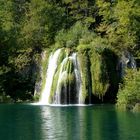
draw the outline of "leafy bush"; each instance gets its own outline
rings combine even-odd
[[[91,42],[92,38],[93,38],[92,35],[86,26],[85,26],[80,22],[78,22],[72,26],[69,30],[64,30],[64,29],[58,32],[58,33],[55,38],[55,41],[58,48],[61,47],[65,47],[70,48],[77,47],[80,41],[80,43],[82,43],[86,44],[90,42]]]
[[[127,73],[124,79],[124,84],[120,86],[120,87],[117,98],[118,98],[117,100],[117,104],[118,108],[129,109],[133,109],[137,103],[140,103],[140,71],[132,70],[127,70]]]

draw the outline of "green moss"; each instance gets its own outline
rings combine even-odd
[[[79,44],[77,48],[78,52],[82,52],[80,53],[84,52],[83,53],[90,49],[90,44],[85,44],[87,45],[83,44],[80,44],[80,46]]]
[[[60,72],[61,65],[59,65],[57,70],[53,78],[53,80],[51,90],[49,101],[51,103],[52,103],[54,95],[55,95],[56,87],[57,89],[58,80]]]
[[[36,93],[39,95],[34,95],[36,96],[40,95],[44,89],[46,82],[47,70],[48,66],[49,58],[51,51],[49,49],[45,49],[47,50],[43,50],[45,51],[44,54],[43,59],[40,60],[41,65],[40,66],[40,72],[37,77],[37,82],[40,82],[41,80],[41,88],[39,92],[40,93]],[[37,98],[35,97],[35,99],[38,99],[38,96]]]
[[[72,60],[68,59],[65,64],[64,63],[63,70],[61,71],[66,71],[68,74],[73,72],[74,68],[74,66]]]
[[[81,74],[82,86],[82,94],[84,101],[88,95],[91,96],[89,95],[91,91],[91,85],[90,74],[90,70],[89,68],[90,66],[88,53],[89,52],[85,49],[86,50],[82,49],[87,47],[86,46],[84,47],[79,47],[78,52],[78,59],[80,63]]]
[[[38,95],[37,93],[35,96],[34,94],[33,101],[37,102],[38,100],[39,102],[40,97],[39,93]]]
[[[75,76],[74,72],[72,73],[67,73],[65,77],[63,77],[63,79],[61,81],[61,86],[71,84],[73,84],[75,80]]]
[[[104,47],[95,47],[92,43],[90,44],[82,44],[77,47],[78,51],[78,54],[80,62],[82,67],[81,72],[82,70],[82,94],[86,97],[92,89],[92,93],[96,96],[100,98],[98,99],[103,99],[103,97],[107,91],[109,87],[110,83],[108,71],[108,67],[106,62],[104,59],[103,53],[105,49]],[[109,59],[111,58],[106,58]],[[91,88],[90,86],[91,84]]]
[[[105,63],[103,58],[102,57],[101,53],[98,53],[100,52],[95,49],[97,48],[93,48],[92,50],[91,48],[90,54],[91,68],[90,66],[92,81],[92,93],[97,96],[99,97],[99,99],[103,98],[103,97],[105,94],[107,90],[109,85],[109,81],[107,72],[106,63]]]
[[[57,61],[57,65],[60,65],[63,60],[66,56],[66,50],[63,48],[61,48],[61,52],[60,53]]]

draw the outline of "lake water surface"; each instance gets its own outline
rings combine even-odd
[[[97,106],[98,105],[88,106],[84,106],[80,107],[76,106],[64,107],[57,107],[45,106],[22,104],[0,104],[0,140],[140,140],[140,114],[138,113],[127,112],[117,111],[114,106],[107,105],[103,105]]]

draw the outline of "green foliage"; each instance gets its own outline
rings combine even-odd
[[[0,57],[1,61],[0,64],[0,92],[5,93],[3,94],[9,95],[16,100],[19,99],[31,98],[26,93],[31,92],[32,96],[34,92],[35,81],[39,81],[37,80],[41,78],[37,74],[38,70],[40,53],[41,53],[43,47],[49,47],[50,44],[53,43],[54,37],[57,31],[61,29],[65,26],[65,21],[64,8],[61,8],[55,3],[43,0],[35,0],[27,1],[29,0],[21,1],[17,1],[9,0],[5,1],[1,0],[0,3]],[[20,88],[23,83],[21,91],[16,87]],[[41,65],[46,65],[45,63]]]
[[[123,85],[121,85],[117,96],[118,100],[117,98],[117,107],[120,108],[126,109],[130,109],[132,110],[135,106],[138,102],[139,104],[140,98],[140,91],[139,93],[140,89],[140,71],[132,70],[127,70],[127,73],[125,77]],[[135,107],[134,111],[136,109]]]
[[[69,18],[73,21],[83,21],[81,22],[87,25],[85,26],[89,26],[95,22],[95,17],[93,16],[96,10],[95,3],[95,1],[91,0],[86,0],[82,1],[76,0],[62,0],[63,5],[64,5],[66,10],[67,18]]]
[[[117,55],[114,54],[114,50],[117,54],[121,54],[122,50],[131,50],[137,58],[140,56],[140,52],[139,47],[140,43],[140,4],[139,0],[119,0],[109,1],[95,0],[97,1],[89,0],[82,1],[76,0],[52,0],[54,1],[46,0],[23,0],[19,1],[11,0],[0,0],[0,73],[0,92],[6,96],[8,95],[15,100],[26,100],[27,98],[32,99],[35,81],[41,79],[37,74],[39,62],[41,62],[40,58],[40,54],[44,48],[48,48],[52,51],[58,48],[67,48],[66,52],[62,52],[57,64],[60,64],[64,58],[74,50],[78,50],[81,65],[87,67],[82,70],[84,85],[82,90],[83,90],[86,96],[89,90],[87,79],[89,78],[87,74],[91,70],[92,81],[96,83],[92,85],[94,93],[103,96],[109,85],[117,86],[119,80],[115,69],[117,62]],[[72,69],[73,69],[70,61],[68,61],[65,69],[72,74]],[[43,68],[43,75],[45,75],[47,61],[42,62]],[[47,57],[51,53],[47,50]],[[69,79],[74,79],[71,74]],[[21,93],[24,92],[24,95]]]
[[[96,5],[98,6],[99,10],[99,15],[103,16],[102,17],[102,20],[106,23],[110,23],[112,20],[111,21],[112,17],[113,12],[112,14],[113,7],[114,7],[110,1],[106,1],[104,2],[101,0],[96,0]]]
[[[12,31],[14,27],[13,13],[12,8],[13,4],[11,0],[6,1],[6,2],[3,0],[1,0],[0,3],[0,33],[1,31],[0,38],[0,42],[5,42],[9,40],[11,36]]]
[[[65,22],[65,17],[63,14],[63,8],[59,8],[56,4],[48,2],[44,0],[31,0],[31,2],[27,3],[27,12],[23,24],[22,22],[21,37],[22,35],[21,41],[26,45],[39,45],[40,47],[44,46],[45,47],[53,43],[53,40],[56,32],[58,31],[64,26]]]
[[[129,49],[133,50],[135,46],[136,47],[139,41],[139,37],[140,21],[138,20],[140,16],[140,12],[139,8],[140,4],[138,1],[139,0],[127,0],[129,1],[124,0],[112,1],[107,1],[103,3],[102,2],[101,0],[97,0],[97,5],[99,9],[99,15],[102,17],[101,22],[97,29],[105,38],[107,38],[113,48],[114,48],[119,52],[123,50],[124,49]]]
[[[81,40],[85,39],[86,40],[85,36],[86,38],[86,36],[89,37],[90,38],[89,41],[92,39],[91,34],[90,37],[89,36],[90,32],[89,32],[87,27],[82,24],[81,22],[77,22],[76,24],[72,26],[69,30],[61,30],[57,35],[55,39],[56,43],[57,46],[59,47],[63,47],[72,48],[77,47],[77,45],[79,44],[80,38]]]

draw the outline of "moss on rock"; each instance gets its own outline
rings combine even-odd
[[[102,57],[101,53],[99,53],[94,47],[92,50],[91,48],[90,54],[91,68],[90,66],[92,81],[92,91],[94,95],[99,97],[99,99],[103,99],[103,97],[105,94],[108,88],[109,84],[109,80],[107,72],[106,64],[103,58]]]
[[[78,59],[80,63],[81,74],[82,86],[82,95],[84,100],[86,100],[86,98],[90,96],[91,92],[91,86],[90,71],[90,63],[89,59],[88,50],[83,48],[87,48],[85,47],[79,47],[78,54]]]

